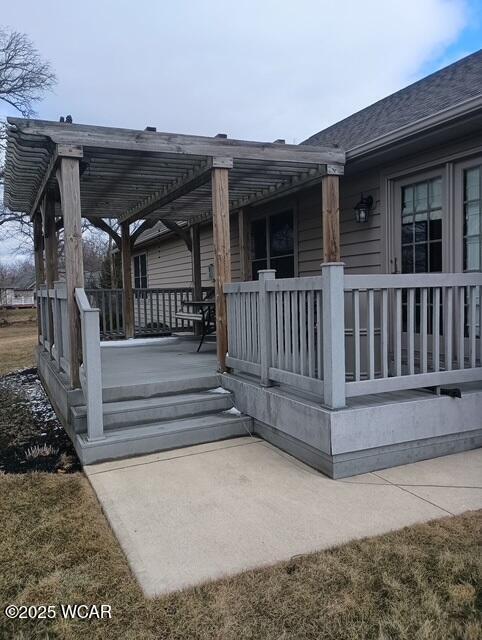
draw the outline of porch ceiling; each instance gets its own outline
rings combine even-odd
[[[153,217],[185,221],[211,216],[211,167],[216,166],[230,166],[229,185],[231,210],[277,196],[318,180],[326,173],[342,174],[345,157],[344,152],[336,147],[313,147],[174,134],[81,125],[14,118],[9,118],[4,197],[6,206],[12,210],[33,214],[45,188],[55,188],[55,165],[60,152],[80,156],[82,216],[112,217],[131,221]]]

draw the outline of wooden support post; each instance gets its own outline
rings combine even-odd
[[[45,278],[43,248],[44,245],[42,229],[42,221],[40,211],[33,217],[34,247],[35,276],[36,280],[36,292],[44,284]],[[39,343],[42,330],[42,301],[40,297],[37,297],[37,317],[38,335]]]
[[[250,260],[249,243],[249,222],[247,212],[245,209],[240,209],[238,213],[239,250],[240,258],[240,277],[241,281],[246,281],[251,280]]]
[[[57,177],[60,189],[64,227],[64,240],[67,304],[67,311],[69,326],[70,363],[70,381],[73,388],[80,387],[80,379],[79,375],[81,342],[80,331],[80,319],[75,297],[75,289],[84,287],[81,215],[79,159],[70,157],[61,157]]]
[[[224,167],[217,167],[213,165],[212,174],[212,202],[213,226],[215,281],[216,323],[217,358],[219,372],[226,372],[226,356],[228,349],[227,318],[227,307],[223,284],[231,282],[230,222],[229,217],[229,196],[228,179],[229,169]]]
[[[340,229],[339,216],[340,212],[339,201],[339,175],[325,175],[322,179],[322,216],[323,238],[323,261],[330,263],[340,262]]]
[[[57,337],[54,333],[54,316],[53,311],[54,299],[50,297],[50,291],[54,289],[54,283],[58,278],[58,255],[57,236],[55,220],[55,204],[53,199],[50,194],[44,197],[42,205],[42,211],[45,245],[45,261],[46,281],[48,296],[46,300],[48,315],[48,332],[51,356],[53,345]]]
[[[193,300],[202,300],[202,280],[201,267],[200,244],[200,224],[196,224],[191,227],[191,252],[192,272],[193,294]],[[201,323],[196,322],[194,328],[195,335],[201,335],[202,328]]]
[[[132,282],[132,268],[130,226],[128,222],[121,223],[121,246],[122,268],[123,292],[123,309],[125,338],[134,338],[134,296]]]

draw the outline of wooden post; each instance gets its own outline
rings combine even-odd
[[[73,388],[80,387],[79,373],[81,344],[80,331],[80,319],[75,297],[75,289],[84,287],[81,215],[79,159],[71,157],[61,157],[57,177],[60,189],[64,227],[64,242],[67,300],[67,312],[69,324],[70,364],[70,381]]]
[[[330,263],[340,262],[340,230],[339,215],[340,211],[339,204],[339,179],[338,175],[325,175],[322,179],[322,216],[323,238],[323,261]]]
[[[324,404],[331,409],[343,408],[346,404],[345,395],[345,347],[344,320],[345,316],[344,303],[344,263],[324,263],[321,265],[323,282],[322,287],[323,345],[324,399]]]
[[[192,249],[191,253],[192,271],[193,295],[194,300],[202,300],[202,280],[201,267],[200,244],[200,224],[196,224],[191,227],[191,243]],[[196,321],[194,328],[195,335],[200,335],[202,327],[200,323]]]
[[[229,168],[226,168],[226,159],[221,159],[221,166],[216,166],[213,158],[212,181],[212,202],[213,226],[215,281],[216,323],[216,332],[218,371],[226,372],[226,354],[228,350],[227,317],[227,311],[226,298],[224,292],[224,284],[231,282],[230,222],[229,217],[229,197],[228,178]]]
[[[42,221],[40,211],[33,217],[34,247],[34,254],[35,270],[36,286],[37,294],[40,287],[44,284],[45,278],[43,250],[43,244]],[[42,330],[42,303],[41,298],[37,295],[36,304],[37,302],[37,317],[38,335],[39,343]]]
[[[241,281],[246,281],[251,280],[249,245],[249,222],[247,212],[245,209],[240,209],[238,213],[239,250],[240,258],[240,275]]]
[[[55,204],[53,199],[49,193],[44,197],[42,205],[43,220],[45,244],[45,259],[46,281],[48,296],[46,300],[48,313],[48,323],[50,350],[51,356],[53,345],[57,338],[54,332],[54,315],[53,311],[54,299],[50,297],[50,291],[54,289],[54,283],[58,278],[58,256],[57,237],[55,221]]]
[[[123,310],[124,320],[125,338],[134,338],[134,298],[132,282],[132,270],[131,265],[132,261],[131,254],[131,249],[130,226],[128,222],[121,223],[121,246],[122,268],[123,289],[124,293],[123,298]]]

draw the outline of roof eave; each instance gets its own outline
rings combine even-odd
[[[455,105],[403,126],[388,133],[373,139],[360,145],[353,147],[346,151],[346,163],[367,155],[376,152],[421,133],[451,122],[465,116],[470,115],[482,110],[482,94]]]

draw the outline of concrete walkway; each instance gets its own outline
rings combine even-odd
[[[325,477],[261,440],[248,437],[92,466],[85,469],[109,520],[145,593],[151,596],[191,586],[248,569],[272,564],[290,557],[340,544],[352,539],[379,534],[415,523],[482,508],[482,449],[336,481]]]

